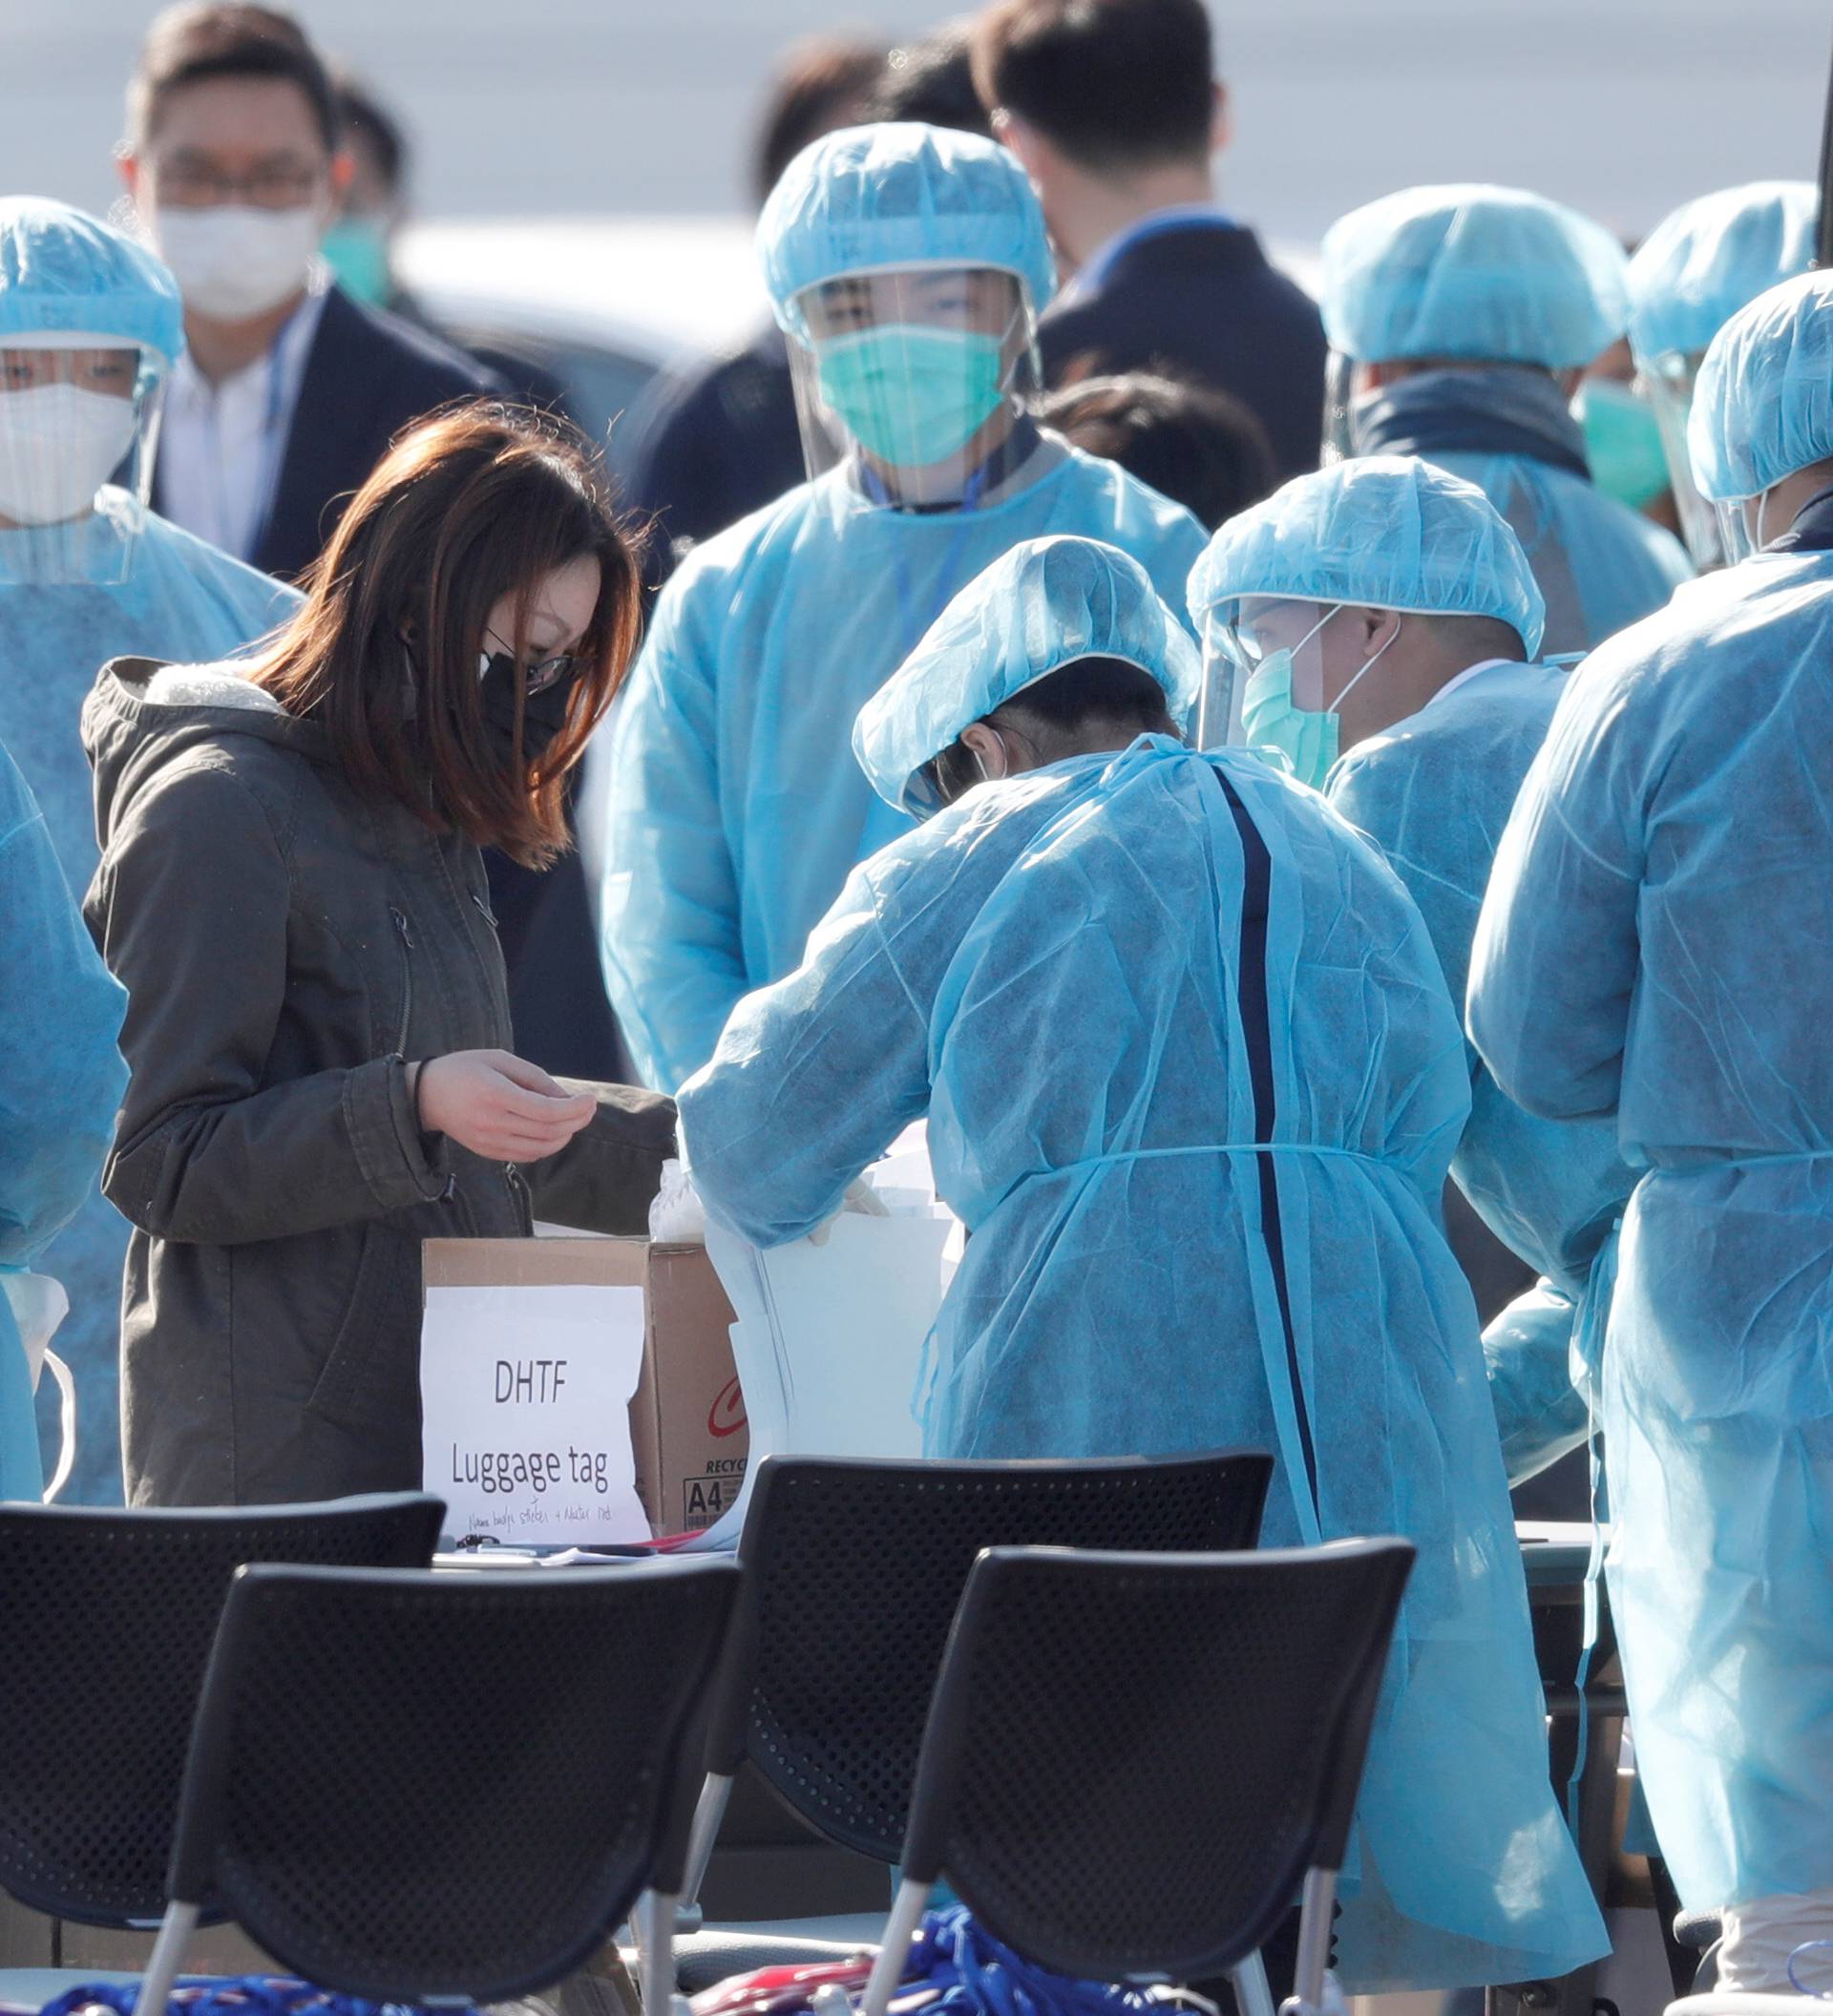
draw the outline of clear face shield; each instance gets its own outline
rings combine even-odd
[[[144,524],[165,364],[158,352],[99,334],[45,332],[28,341],[0,342],[0,582],[48,585],[121,583],[130,574],[135,543]]]
[[[1637,381],[1654,414],[1659,430],[1684,541],[1696,567],[1703,571],[1725,564],[1728,555],[1721,523],[1722,510],[1702,497],[1694,485],[1686,432],[1696,375],[1704,353],[1689,355],[1675,351],[1666,353],[1640,368]]]
[[[1714,514],[1722,557],[1722,565],[1736,565],[1761,550],[1766,541],[1786,528],[1775,523],[1765,524],[1768,494],[1719,502],[1706,507]]]
[[[1323,433],[1320,465],[1326,467],[1350,457],[1352,452],[1351,413],[1354,397],[1354,376],[1356,360],[1334,347],[1328,354],[1326,365]]]
[[[1324,626],[1341,605],[1285,598],[1249,597],[1229,599],[1215,606],[1205,617],[1203,682],[1197,726],[1197,746],[1204,749],[1225,746],[1280,749],[1297,775],[1314,766],[1318,751],[1307,748],[1301,757],[1295,746],[1322,733],[1308,724],[1325,721],[1339,696],[1327,696]]]
[[[791,368],[807,465],[813,477],[854,456],[867,493],[889,504],[955,503],[997,483],[1016,419],[1037,397],[1040,386],[1034,318],[1022,284],[1010,272],[985,267],[938,264],[875,270],[837,278],[805,289],[792,304]]]

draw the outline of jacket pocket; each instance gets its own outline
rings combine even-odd
[[[311,1412],[351,1427],[394,1425],[418,1417],[418,1353],[421,1320],[421,1240],[381,1221],[366,1225],[354,1284],[331,1346],[307,1403]]]

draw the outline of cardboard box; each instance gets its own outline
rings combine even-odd
[[[639,1287],[643,1292],[643,1369],[628,1412],[638,1496],[655,1534],[679,1533],[706,1527],[736,1498],[744,1478],[750,1438],[728,1334],[733,1312],[703,1247],[585,1236],[427,1241],[423,1248],[423,1286],[462,1288]],[[426,1487],[438,1492],[442,1479],[432,1475]]]
[[[638,1492],[657,1533],[697,1531],[709,1525],[735,1502],[743,1484],[749,1449],[748,1424],[729,1334],[734,1316],[726,1292],[703,1246],[648,1244],[644,1278],[646,1329],[643,1374],[631,1409]]]

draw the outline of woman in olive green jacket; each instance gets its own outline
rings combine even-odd
[[[421,1471],[417,1375],[422,1239],[527,1234],[534,1215],[590,1229],[641,1232],[674,1130],[670,1102],[631,1088],[558,1082],[516,1056],[480,846],[537,866],[564,844],[563,781],[625,671],[639,620],[637,567],[582,443],[549,422],[478,406],[424,425],[398,444],[358,494],[313,576],[306,607],[251,662],[191,668],[124,659],[104,667],[83,715],[104,851],[85,910],[131,1005],[121,1043],[132,1076],[103,1188],[135,1227],[125,1279],[122,1378],[128,1502],[140,1504],[279,1502],[416,1485]]]

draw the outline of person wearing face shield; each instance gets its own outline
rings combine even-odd
[[[1039,202],[1013,157],[988,138],[915,123],[888,123],[830,134],[796,157],[769,200],[758,231],[766,281],[788,336],[811,480],[695,550],[663,592],[600,776],[605,832],[600,917],[606,979],[621,1024],[647,1082],[670,1089],[706,1060],[735,1001],[790,970],[854,865],[907,827],[909,815],[875,797],[847,753],[852,720],[956,592],[1021,540],[1061,532],[1099,536],[1134,555],[1167,596],[1177,594],[1204,541],[1194,518],[1113,465],[1083,453],[1037,426],[1026,406],[1035,389],[1034,319],[1054,280]]]
[[[1073,536],[1022,542],[962,590],[856,720],[853,750],[881,797],[922,820],[855,870],[793,973],[737,1006],[711,1060],[679,1093],[684,1145],[709,1212],[767,1247],[801,1237],[835,1211],[851,1179],[925,1111],[938,1187],[971,1234],[938,1320],[921,1416],[927,1455],[1064,1459],[1250,1444],[1276,1452],[1264,1531],[1271,1545],[1392,1530],[1420,1548],[1362,1787],[1356,1879],[1337,1928],[1337,1971],[1357,1993],[1560,1974],[1604,1948],[1603,1930],[1550,1793],[1523,1585],[1472,1308],[1437,1220],[1438,1197],[1470,1099],[1458,1024],[1417,908],[1373,850],[1318,800],[1243,749],[1194,753],[1180,737],[1198,699],[1198,655],[1141,566],[1109,546]]]
[[[1218,532],[1191,578],[1190,605],[1205,640],[1207,716],[1235,743],[1257,746],[1314,787],[1379,847],[1419,905],[1454,1002],[1464,999],[1475,925],[1501,832],[1566,683],[1565,670],[1535,661],[1544,624],[1544,602],[1515,535],[1478,489],[1415,457],[1367,457],[1298,478]],[[1608,1290],[1610,1227],[1633,1186],[1608,1122],[1546,1122],[1506,1098],[1470,1050],[1471,1112],[1452,1160],[1446,1223],[1484,1315],[1490,1386],[1511,1485],[1532,1477],[1583,1439]],[[1519,1255],[1541,1279],[1526,1293],[1518,1268],[1498,1267],[1496,1242],[1506,1262]],[[1576,1334],[1582,1380],[1575,1381],[1570,1352]]]
[[[1546,649],[1555,655],[1584,650],[1662,604],[1692,569],[1674,536],[1591,485],[1581,426],[1570,409],[1583,368],[1624,333],[1625,257],[1613,239],[1588,219],[1528,192],[1475,184],[1415,187],[1380,200],[1340,218],[1325,234],[1320,252],[1322,310],[1330,346],[1326,455],[1419,454],[1477,485],[1509,522],[1527,554],[1547,603]]]
[[[134,1227],[121,1305],[127,1498],[132,1504],[255,1503],[416,1487],[422,1475],[418,1371],[421,1242],[436,1236],[527,1237],[533,1217],[612,1233],[642,1232],[675,1130],[669,1102],[616,1084],[558,1081],[516,1053],[507,980],[480,850],[490,845],[537,867],[566,846],[565,779],[622,680],[641,620],[639,571],[588,442],[556,419],[479,405],[431,420],[406,435],[348,506],[303,609],[245,663],[181,667],[128,656],[102,667],[82,717],[104,852],[84,913],[131,1004],[121,1044],[132,1074],[102,1184]]]
[[[1827,665],[1833,662],[1833,275],[1816,270],[1771,288],[1733,316],[1706,349],[1688,421],[1694,484],[1724,513],[1736,563],[1685,587],[1667,608],[1600,647],[1570,683],[1502,840],[1473,946],[1467,1013],[1472,1040],[1504,1092],[1552,1119],[1608,1118],[1642,1176],[1627,1207],[1602,1361],[1601,1398],[1612,1529],[1607,1566],[1643,1791],[1684,1907],[1724,1915],[1718,1989],[1787,1992],[1793,1949],[1833,1936],[1833,1600],[1825,1541],[1833,1510],[1833,1078],[1822,981],[1833,935],[1833,763],[1825,732]],[[1821,1992],[1829,1975],[1807,1955],[1799,1985]]]
[[[45,1257],[58,1231],[94,1193],[127,1076],[116,1044],[126,999],[89,939],[32,791],[0,746],[0,1501],[37,1500],[44,1487],[33,1406],[32,1367],[57,1330],[69,1292]]]
[[[240,0],[180,0],[151,23],[130,88],[120,169],[140,224],[182,290],[187,348],[169,384],[154,501],[176,522],[265,572],[294,578],[315,560],[338,513],[407,424],[452,400],[507,389],[497,378],[424,331],[359,302],[332,280],[317,255],[350,181],[353,164],[341,145],[337,94],[324,62],[289,13]]]
[[[67,883],[80,892],[97,863],[92,784],[78,731],[81,704],[100,662],[125,650],[153,651],[189,659],[225,659],[276,625],[297,606],[298,596],[149,511],[146,494],[162,389],[184,343],[177,286],[158,260],[124,235],[63,203],[19,197],[0,200],[0,735],[31,787]],[[117,1396],[120,1281],[129,1228],[115,1208],[94,1190],[41,1261],[70,1303],[57,1341],[76,1381],[77,1446],[68,1497],[119,1502]]]
[[[1629,338],[1639,380],[1658,423],[1684,537],[1696,563],[1702,568],[1723,564],[1726,555],[1715,508],[1694,486],[1687,444],[1687,424],[1696,378],[1711,339],[1738,309],[1780,281],[1810,269],[1815,260],[1820,190],[1807,181],[1764,181],[1716,192],[1678,206],[1653,230],[1629,262]]]

